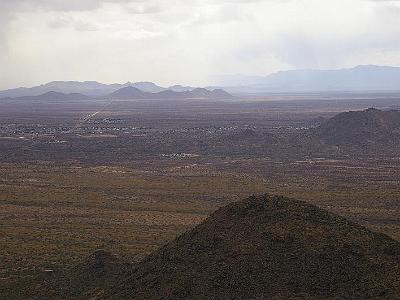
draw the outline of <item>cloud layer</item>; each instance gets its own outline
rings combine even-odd
[[[0,88],[32,85],[52,80],[96,80],[106,82],[149,80],[164,84],[177,83],[203,85],[211,84],[219,75],[241,73],[252,75],[263,75],[282,69],[305,68],[337,68],[363,64],[400,65],[400,1],[368,0],[206,0],[68,0],[1,0],[0,5],[0,62],[3,70],[0,74]]]

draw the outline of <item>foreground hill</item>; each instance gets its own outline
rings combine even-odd
[[[204,222],[153,254],[140,264],[132,275],[105,294],[104,298],[120,299],[124,298],[145,299],[269,299],[273,298],[286,299],[292,297],[325,299],[329,297],[352,298],[383,297],[400,297],[400,283],[398,279],[400,275],[400,244],[386,236],[375,233],[339,217],[302,202],[279,197],[253,197],[220,209]]]
[[[382,234],[372,232],[341,217],[329,213],[306,203],[277,196],[266,196],[252,197],[218,210],[205,221],[152,254],[128,272],[120,272],[120,276],[115,277],[115,268],[111,268],[110,277],[111,286],[104,283],[105,276],[97,287],[93,289],[93,276],[80,269],[82,274],[64,282],[65,286],[52,289],[58,293],[57,298],[136,299],[343,299],[358,299],[373,298],[398,299],[400,295],[400,243]],[[79,277],[79,287],[87,287],[86,292],[79,295],[66,293],[70,288],[69,283],[77,282]],[[88,278],[92,281],[86,285]]]
[[[323,123],[315,132],[316,136],[328,144],[343,145],[379,145],[396,144],[400,143],[400,111],[393,110],[389,111],[383,111],[371,108],[364,111],[352,111],[339,114]]]

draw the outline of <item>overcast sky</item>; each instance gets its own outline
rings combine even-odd
[[[334,68],[349,67],[361,64],[372,64],[400,66],[400,1],[368,0],[163,0],[0,0],[0,89],[21,86],[30,86],[54,80],[95,80],[107,83],[133,81],[152,81],[163,85],[176,84],[206,85],[215,83],[219,75],[228,74],[265,75],[278,70],[305,68]]]

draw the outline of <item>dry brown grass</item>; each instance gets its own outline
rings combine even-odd
[[[44,275],[44,269],[56,269],[75,262],[98,248],[105,248],[132,261],[137,261],[177,235],[205,219],[210,213],[226,203],[244,198],[251,194],[274,193],[307,200],[334,212],[343,215],[400,240],[400,210],[398,202],[398,188],[396,182],[383,182],[381,174],[350,172],[351,168],[342,169],[325,166],[321,163],[302,169],[297,165],[296,169],[266,160],[262,162],[243,161],[226,168],[214,164],[187,168],[182,164],[151,172],[119,167],[61,167],[41,165],[0,165],[0,287],[0,293],[11,296],[17,290],[22,291],[35,285]],[[369,181],[354,180],[361,176]]]

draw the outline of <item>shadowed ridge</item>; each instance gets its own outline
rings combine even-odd
[[[400,296],[399,268],[400,243],[382,234],[378,234],[335,215],[303,202],[275,196],[264,195],[247,199],[220,209],[213,214],[205,221],[147,257],[128,278],[123,280],[98,298],[111,299],[314,299],[347,298],[357,299],[371,297],[393,299]]]

